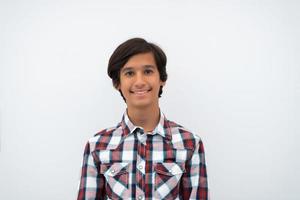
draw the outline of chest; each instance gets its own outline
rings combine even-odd
[[[106,163],[123,162],[130,163],[142,160],[147,163],[155,163],[168,162],[183,163],[187,161],[190,157],[192,153],[192,149],[182,148],[178,148],[178,144],[177,146],[158,135],[152,136],[151,137],[147,136],[132,135],[122,141],[116,146],[109,148],[98,150],[95,152],[98,159],[101,163]]]

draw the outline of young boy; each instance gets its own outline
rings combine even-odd
[[[120,123],[115,127],[102,130],[89,140],[85,148],[81,177],[77,200],[112,199],[187,199],[208,200],[207,178],[203,144],[200,138],[174,122],[167,120],[159,107],[159,98],[162,93],[162,89],[167,80],[166,65],[167,58],[161,48],[140,38],[133,38],[123,43],[113,52],[108,65],[108,74],[112,81],[114,86],[120,93],[127,105],[127,108]]]

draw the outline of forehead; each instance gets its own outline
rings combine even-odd
[[[124,68],[128,68],[128,67],[132,68],[135,67],[150,66],[157,67],[156,64],[154,56],[152,52],[147,52],[149,53],[142,53],[134,55],[131,57],[129,59],[125,64],[123,67]]]

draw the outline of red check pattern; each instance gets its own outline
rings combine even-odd
[[[125,112],[121,122],[115,127],[103,130],[90,139],[86,145],[84,155],[78,194],[77,200],[115,199],[182,199],[208,200],[208,191],[206,167],[203,143],[200,138],[183,127],[173,122],[166,119],[162,112],[160,115],[160,121],[155,130],[150,133],[145,133],[141,127],[134,126]]]

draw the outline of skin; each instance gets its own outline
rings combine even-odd
[[[125,96],[127,107],[127,113],[131,121],[137,126],[143,127],[146,132],[152,131],[157,125],[159,121],[160,116],[159,103],[159,99],[158,95],[160,87],[166,84],[160,80],[159,72],[156,65],[154,57],[152,53],[143,53],[132,56],[128,61],[123,67],[120,72],[120,83],[117,89],[122,91],[124,98]]]

